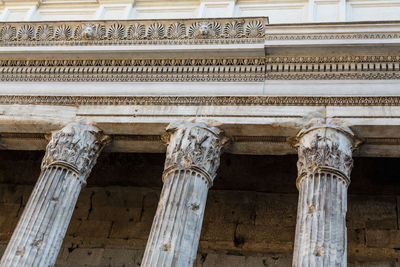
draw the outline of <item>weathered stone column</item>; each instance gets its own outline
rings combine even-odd
[[[96,127],[77,122],[69,124],[61,130],[53,134],[42,162],[42,171],[13,234],[0,263],[0,266],[24,267],[31,266],[54,266],[66,232],[82,186],[86,184],[86,180],[100,152],[109,139]]]
[[[202,123],[185,122],[176,124],[172,124],[166,129],[170,134],[169,144],[167,148],[165,166],[163,177],[164,184],[141,266],[148,267],[174,267],[179,266],[183,267],[192,266],[196,257],[206,202],[208,190],[212,185],[220,160],[221,149],[224,142],[221,130]]]
[[[298,159],[298,172],[297,185],[299,192],[296,232],[293,261],[293,266],[297,267],[310,266],[347,266],[347,234],[346,223],[347,201],[347,191],[350,181],[350,175],[353,163],[352,156],[352,151],[354,147],[354,135],[349,128],[333,125],[318,125],[303,130],[297,135]]]

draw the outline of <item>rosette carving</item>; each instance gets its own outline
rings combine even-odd
[[[166,154],[165,169],[164,174],[173,169],[193,169],[201,172],[212,181],[215,177],[220,163],[220,158],[222,147],[226,141],[221,130],[216,127],[209,126],[205,123],[189,122],[182,122],[180,123],[173,123],[168,126],[167,131],[169,134],[169,142]]]
[[[349,128],[332,125],[321,125],[305,129],[300,132],[297,137],[298,141],[297,145],[298,149],[298,160],[297,164],[299,179],[308,174],[320,171],[327,171],[335,173],[349,183],[350,181],[350,175],[353,165],[352,152],[355,147],[354,144],[354,135]]]
[[[72,170],[80,174],[85,178],[90,172],[93,166],[95,165],[97,157],[105,145],[109,142],[110,138],[102,133],[102,131],[92,125],[88,125],[81,122],[75,122],[69,124],[59,131],[53,133],[50,141],[47,146],[45,155],[42,162],[42,169],[44,169],[54,165],[59,166],[63,166]]]

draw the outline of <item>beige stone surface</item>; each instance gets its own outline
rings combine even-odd
[[[216,183],[209,193],[200,241],[199,251],[195,266],[213,266],[220,256],[228,264],[243,264],[247,267],[256,266],[271,266],[286,267],[291,265],[298,194],[295,187],[296,167],[296,156],[249,156],[225,154],[221,159],[220,176],[216,178]],[[160,176],[165,155],[145,154],[104,153],[99,159],[92,176],[88,179],[89,185],[81,193],[56,266],[124,266],[138,266],[142,257],[156,209],[161,187]],[[397,210],[400,189],[397,181],[398,159],[378,158],[355,158],[355,163],[348,201],[349,206],[347,219],[348,235],[348,266],[395,267],[400,256],[396,241],[398,216]],[[43,153],[9,151],[0,153],[2,160],[0,166],[0,209],[7,213],[0,214],[0,254],[2,254],[35,183]],[[17,164],[24,168],[11,168]],[[78,262],[79,256],[84,264]],[[381,166],[377,170],[374,165]]]
[[[256,193],[249,191],[241,191],[211,190],[206,210],[198,255],[195,266],[214,266],[219,263],[223,266],[244,266],[248,267],[281,266],[290,266],[295,227],[293,219],[296,214],[297,194]],[[106,187],[89,187],[84,189],[81,194],[61,252],[58,257],[57,266],[139,266],[158,201],[159,189],[134,187],[108,186]],[[396,221],[398,217],[395,212],[397,206],[396,199],[380,195],[370,196],[350,195],[348,216],[349,267],[396,266],[400,254],[398,250],[398,231],[395,224],[387,223],[378,223],[377,219],[387,211],[394,211],[389,217]],[[0,223],[0,250],[3,251],[13,228],[12,218],[22,207],[21,198],[32,190],[31,186],[17,185],[19,186],[1,184],[0,189],[2,193],[0,201],[0,209],[7,209],[8,213],[3,215],[9,219]],[[142,216],[131,219],[128,213],[110,213],[102,217],[90,217],[94,214],[109,210],[109,206],[121,210],[134,206],[143,207]],[[230,202],[238,203],[243,200],[243,205],[223,205]],[[267,208],[272,202],[276,209]],[[257,217],[249,209],[255,210]],[[357,218],[358,224],[352,223]],[[283,211],[281,215],[275,211]],[[133,195],[140,196],[133,199]],[[209,227],[213,227],[212,233]],[[260,223],[265,220],[265,224]]]
[[[109,138],[103,135],[98,128],[79,122],[69,124],[58,131],[53,133],[41,165],[41,173],[25,207],[21,216],[4,253],[0,263],[3,266],[53,266],[55,263],[82,187],[86,184],[86,180],[96,162],[98,156]],[[5,215],[9,212],[10,204],[3,205]],[[11,217],[18,217],[10,213]]]

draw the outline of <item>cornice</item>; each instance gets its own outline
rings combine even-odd
[[[370,32],[354,33],[341,32],[337,33],[314,33],[292,34],[265,34],[265,41],[288,40],[340,40],[357,39],[361,40],[368,39],[400,39],[400,32]]]
[[[265,79],[268,80],[396,80],[400,79],[400,72],[396,71],[392,71],[390,72],[343,72],[331,73],[327,72],[317,73],[283,73],[285,72],[271,73],[267,72]]]
[[[266,80],[395,80],[400,79],[400,55],[336,55],[334,56],[295,56],[289,57],[283,56],[270,56],[266,57]]]
[[[305,63],[375,63],[379,62],[392,63],[400,63],[400,55],[349,55],[337,54],[339,55],[327,56],[309,56],[305,55],[287,56],[266,56],[266,64],[281,64],[300,63],[304,64]]]
[[[293,139],[293,136],[278,135],[276,136],[263,135],[257,136],[250,135],[246,136],[240,135],[234,135],[229,137],[232,143],[237,144],[265,144],[288,145],[291,147],[291,143]],[[39,145],[41,140],[43,142],[43,150],[47,143],[48,134],[44,133],[32,133],[10,132],[0,132],[0,140],[19,140],[32,141]],[[113,142],[146,142],[163,144],[163,135],[150,135],[152,134],[144,135],[122,134],[108,134]],[[388,138],[376,137],[374,138],[368,137],[366,138],[362,138],[362,144],[365,145],[392,146],[398,146],[400,143],[400,138]],[[0,143],[0,149],[4,149],[1,142]],[[295,153],[294,148],[292,153]],[[107,147],[106,150],[110,150]]]
[[[8,82],[13,81],[46,81],[50,82],[65,81],[98,82],[112,81],[125,82],[163,82],[196,81],[264,81],[265,77],[265,60],[262,58],[210,58],[196,59],[192,58],[178,59],[91,59],[65,60],[0,60],[0,81]]]
[[[337,41],[370,40],[393,43],[400,39],[400,25],[399,21],[379,22],[353,22],[324,24],[318,23],[308,24],[268,25],[268,17],[244,17],[240,18],[216,18],[161,20],[116,20],[102,21],[96,20],[86,21],[0,22],[0,46],[7,47],[66,46],[92,46],[167,45],[213,45],[236,44],[263,44],[267,47],[285,44],[296,45],[307,44],[302,41]]]
[[[263,17],[257,18],[202,19],[162,20],[128,20],[106,21],[74,21],[52,22],[12,22],[0,23],[0,46],[101,46],[132,45],[190,45],[213,44],[237,44],[260,43],[264,43],[265,25],[267,22],[267,18]]]
[[[325,23],[310,23],[288,24],[278,24],[268,25],[265,36],[266,46],[278,46],[286,44],[291,46],[317,44],[321,45],[344,44],[348,45],[353,44],[376,44],[384,42],[391,43],[398,43],[398,39],[400,39],[400,21],[369,21],[367,22],[347,22]]]
[[[71,81],[78,82],[191,82],[195,81],[214,82],[261,82],[266,80],[400,80],[400,55],[338,55],[336,56],[302,56],[282,57],[276,56],[256,57],[198,58],[147,58],[135,59],[131,58],[97,59],[88,58],[84,59],[46,59],[28,60],[24,59],[6,60],[0,60],[0,81],[7,82],[28,82],[32,81],[59,82]]]
[[[0,95],[0,104],[7,105],[15,104],[30,105],[30,104],[37,105],[163,105],[167,106],[172,105],[194,105],[245,106],[251,105],[266,106],[363,106],[400,106],[400,96],[386,96],[372,97],[354,96],[332,97],[319,97],[287,96],[40,96],[18,95]]]

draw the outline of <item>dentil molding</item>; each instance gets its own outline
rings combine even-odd
[[[384,106],[400,106],[400,96],[346,96],[334,97],[290,96],[56,96],[12,95],[0,95],[0,104],[5,105],[15,104],[28,105],[32,104],[35,105],[163,105],[167,106],[172,105],[216,105],[218,106],[241,105],[248,106],[246,105],[275,106],[279,105],[292,106]]]
[[[246,81],[261,82],[267,80],[393,80],[400,79],[400,55],[339,55],[335,56],[303,56],[281,57],[277,56],[255,57],[191,58],[130,58],[96,59],[92,58],[80,59],[6,59],[0,60],[0,81],[9,82],[22,82],[37,81],[60,82],[70,81],[81,82],[171,82],[186,81],[241,82]]]

